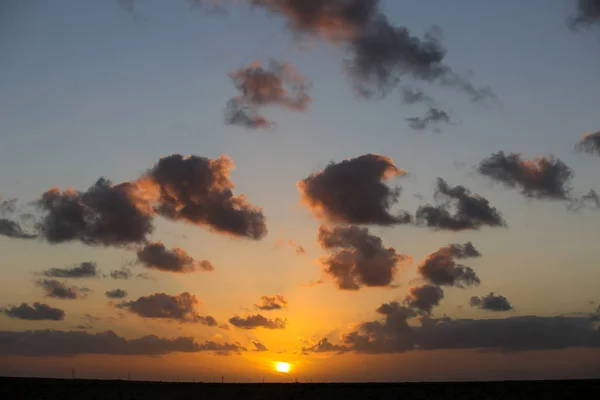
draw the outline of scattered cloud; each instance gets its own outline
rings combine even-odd
[[[418,208],[416,215],[417,222],[426,226],[446,230],[457,231],[471,229],[478,229],[485,225],[492,227],[503,226],[507,226],[501,214],[496,208],[491,206],[488,200],[476,194],[472,194],[470,190],[461,185],[453,187],[449,186],[445,180],[438,178],[435,193],[435,197],[439,204],[435,206],[429,204]]]
[[[144,189],[154,203],[154,209],[161,215],[169,219],[208,227],[214,231],[239,237],[245,237],[257,240],[267,235],[266,221],[261,209],[254,206],[243,195],[235,196],[232,191],[235,187],[229,176],[229,171],[234,168],[233,160],[225,155],[213,160],[203,157],[174,154],[163,158],[136,183],[140,191]]]
[[[40,287],[45,291],[45,296],[60,299],[67,299],[72,300],[86,298],[88,293],[92,291],[84,287],[70,286],[63,282],[53,279],[44,279],[36,282],[36,285]]]
[[[262,327],[266,329],[286,329],[287,322],[285,319],[279,318],[270,319],[265,317],[260,314],[247,315],[249,316],[243,317],[235,316],[229,319],[229,322],[234,326],[238,328],[250,330]]]
[[[287,308],[288,302],[282,295],[268,295],[266,296],[261,296],[260,303],[255,305],[256,308],[263,311],[279,310],[282,309]]]
[[[529,316],[513,317],[502,319],[460,319],[442,318],[438,319],[420,318],[420,325],[409,324],[409,320],[417,316],[415,312],[394,302],[382,305],[377,311],[385,319],[361,323],[354,331],[342,334],[341,343],[337,348],[329,350],[334,352],[349,351],[360,353],[399,353],[416,350],[441,350],[474,349],[508,352],[572,348],[600,348],[600,331],[594,327],[592,319],[588,316],[568,317],[563,316],[549,317]],[[305,347],[306,352],[315,351]]]
[[[209,326],[218,326],[216,320],[211,316],[201,316],[197,314],[196,308],[200,303],[196,296],[187,292],[172,296],[162,293],[155,293],[148,296],[143,296],[134,301],[124,302],[117,304],[118,308],[126,310],[143,318],[162,319],[168,319],[180,322],[191,323],[200,323]]]
[[[411,117],[405,118],[409,125],[413,130],[422,131],[432,128],[433,131],[437,133],[442,131],[436,126],[443,123],[448,124],[452,124],[450,117],[446,111],[434,107],[430,107],[426,113],[423,117]]]
[[[409,293],[404,301],[407,306],[418,311],[418,313],[426,315],[431,314],[433,308],[438,305],[444,297],[444,290],[438,286],[427,284],[409,289]]]
[[[425,94],[421,89],[417,89],[408,87],[403,87],[401,92],[403,104],[415,104],[420,103],[433,104],[434,102],[433,98]]]
[[[65,312],[60,309],[52,307],[46,304],[35,302],[31,307],[27,303],[23,303],[19,306],[14,306],[1,310],[9,317],[19,319],[35,321],[45,320],[62,321],[65,317]]]
[[[302,255],[306,254],[306,252],[305,248],[301,245],[290,239],[288,242],[289,245],[295,249],[295,251],[298,255]]]
[[[330,254],[321,258],[320,263],[323,267],[325,272],[334,279],[339,289],[344,290],[358,290],[363,286],[376,287],[391,286],[396,273],[402,264],[411,261],[409,256],[398,253],[393,247],[384,247],[381,238],[369,233],[369,229],[356,226],[337,226],[332,228],[325,226],[320,226],[318,234],[318,241],[322,248],[329,250]]]
[[[389,187],[383,182],[393,177],[406,175],[404,171],[396,167],[390,157],[373,154],[369,154],[337,163],[331,163],[323,170],[313,174],[307,178],[298,182],[298,187],[301,193],[303,202],[318,218],[325,218],[336,223],[390,225],[411,222],[411,216],[405,211],[398,212],[395,216],[390,213],[390,208],[398,201],[401,191],[400,187]]]
[[[413,36],[405,26],[395,26],[388,19],[381,8],[379,1],[369,0],[318,0],[309,2],[293,0],[254,0],[252,5],[264,7],[270,12],[285,17],[288,27],[296,37],[310,36],[321,38],[342,46],[351,56],[345,60],[345,67],[353,81],[357,93],[365,97],[384,96],[397,86],[403,79],[408,79],[457,88],[470,96],[473,101],[492,95],[489,88],[477,88],[466,78],[459,75],[444,63],[446,52],[441,42],[441,33],[438,27],[427,32],[423,38]]]
[[[210,341],[198,343],[191,337],[160,338],[154,335],[150,335],[134,339],[128,339],[118,336],[113,330],[100,333],[91,333],[83,331],[70,331],[38,330],[36,331],[0,331],[0,355],[7,356],[25,356],[30,357],[53,356],[72,356],[80,354],[140,355],[160,355],[180,352],[189,353],[206,351],[221,352],[240,352],[248,350],[238,343],[218,343]]]
[[[305,111],[312,100],[308,93],[311,85],[307,78],[298,73],[294,66],[286,62],[273,60],[264,68],[260,62],[253,62],[248,67],[233,71],[229,75],[240,95],[232,99],[228,103],[225,114],[226,124],[242,126],[248,128],[267,128],[273,124],[260,114],[259,110],[265,106],[274,105],[294,111]]]
[[[65,268],[51,268],[42,272],[43,276],[54,278],[94,278],[99,276],[100,272],[95,262],[88,261],[86,262],[81,262],[80,264]]]
[[[301,350],[304,353],[323,353],[330,352],[343,353],[349,351],[350,349],[349,347],[341,345],[335,345],[330,342],[328,338],[323,338],[310,346],[303,346]]]
[[[595,155],[600,157],[600,131],[593,133],[585,133],[579,143],[575,147],[576,150],[580,152]]]
[[[513,309],[512,305],[509,302],[506,297],[499,295],[495,295],[492,291],[489,295],[480,297],[475,296],[471,297],[470,301],[470,305],[484,310],[497,311],[509,311]]]
[[[573,198],[567,206],[567,209],[571,211],[579,211],[582,209],[591,209],[600,210],[600,196],[595,190],[591,189],[587,193],[582,196],[578,198]]]
[[[178,247],[174,247],[168,250],[161,242],[150,242],[137,252],[138,261],[143,265],[149,268],[157,269],[163,271],[181,273],[189,273],[197,271],[213,271],[215,267],[207,260],[198,261],[191,257],[182,249]]]
[[[552,157],[539,157],[534,160],[522,160],[520,154],[513,153],[506,155],[502,150],[481,161],[477,168],[479,173],[512,188],[519,187],[524,196],[540,199],[568,199],[570,190],[569,185],[573,175],[573,171],[559,159]]]
[[[127,280],[133,277],[133,274],[130,269],[126,268],[122,268],[117,270],[112,270],[110,273],[110,277],[113,279],[117,280],[121,279],[123,280]]]
[[[0,236],[5,236],[10,238],[23,239],[33,239],[37,238],[37,235],[33,234],[26,233],[18,222],[5,218],[0,218]]]
[[[268,349],[262,342],[253,340],[254,341],[251,341],[254,347],[253,351],[258,352],[267,352],[268,350]]]
[[[451,244],[441,248],[435,252],[427,256],[425,260],[419,265],[418,270],[421,276],[433,284],[441,286],[455,286],[460,288],[479,285],[480,280],[472,268],[457,263],[454,259],[463,259],[477,257],[481,255],[470,242],[461,245],[459,244]]]
[[[121,299],[127,296],[127,292],[125,290],[116,288],[118,289],[113,289],[105,292],[106,297],[110,298],[111,299]]]

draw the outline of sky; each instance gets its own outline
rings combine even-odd
[[[600,34],[600,2],[588,0],[466,1],[286,0],[234,1],[0,0],[0,282],[0,375],[70,377],[74,367],[79,377],[165,380],[294,381],[399,381],[600,378],[600,273],[597,250],[600,216],[600,138],[597,105]],[[290,374],[275,372],[274,362],[290,362]]]

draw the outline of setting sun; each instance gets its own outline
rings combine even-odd
[[[284,373],[288,373],[290,371],[291,367],[292,366],[288,363],[286,362],[276,362],[275,365],[275,370],[278,372]]]

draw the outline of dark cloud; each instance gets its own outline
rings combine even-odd
[[[253,5],[263,7],[273,13],[283,16],[288,21],[288,26],[296,36],[310,35],[319,37],[337,44],[341,44],[350,55],[346,62],[347,70],[354,82],[357,91],[361,96],[385,95],[395,88],[402,79],[408,78],[414,80],[454,87],[465,92],[475,100],[488,95],[490,89],[477,89],[467,79],[460,76],[444,63],[446,52],[442,44],[439,29],[432,29],[422,38],[412,35],[405,26],[394,26],[385,16],[378,0],[313,0],[309,1],[287,0],[252,0]]]
[[[118,336],[113,330],[95,334],[79,331],[67,331],[39,330],[18,332],[12,331],[0,331],[0,355],[7,356],[28,356],[32,357],[47,356],[72,356],[80,354],[142,355],[159,355],[180,352],[192,353],[205,351],[228,352],[237,352],[246,351],[246,348],[237,343],[217,343],[210,341],[199,343],[195,342],[193,337],[160,338],[154,335],[150,335],[135,339],[128,339]]]
[[[205,271],[213,271],[214,268],[210,262],[205,260],[198,261],[191,257],[182,249],[178,247],[168,249],[160,242],[150,242],[137,252],[138,261],[146,267],[156,269],[163,271],[179,273],[189,273],[202,270]]]
[[[254,350],[252,351],[259,352],[267,352],[268,350],[268,349],[262,342],[253,340],[252,343],[253,347],[254,345]]]
[[[430,104],[434,103],[433,98],[427,95],[420,89],[416,89],[408,87],[402,87],[402,99],[403,103],[408,104],[412,104],[423,103]]]
[[[346,352],[350,350],[347,346],[339,345],[335,345],[330,342],[328,338],[322,338],[313,345],[311,346],[302,347],[302,352],[305,353],[311,352],[314,353],[319,353],[334,352],[341,353]]]
[[[89,262],[82,262],[78,265],[75,265],[71,267],[63,268],[51,268],[47,270],[42,273],[44,276],[56,278],[94,278],[99,276],[100,272],[95,262],[87,261]]]
[[[282,295],[270,295],[266,296],[261,296],[260,303],[254,305],[257,309],[265,311],[276,310],[287,308],[288,302]]]
[[[273,105],[295,111],[305,111],[312,100],[308,94],[311,85],[306,78],[298,73],[295,68],[289,63],[272,60],[267,67],[263,67],[260,62],[255,62],[244,68],[233,71],[229,75],[240,95],[232,99],[228,103],[225,115],[226,124],[240,125],[249,128],[265,128],[273,124],[268,121],[259,113],[259,109],[269,105]]]
[[[407,321],[417,315],[411,310],[400,306],[396,303],[382,305],[378,311],[385,316],[384,321],[375,321],[362,323],[353,331],[342,334],[342,343],[333,351],[338,352],[342,349],[359,353],[399,353],[407,351],[473,349],[508,352],[573,348],[600,348],[600,332],[589,317],[550,317],[528,316],[482,320],[442,318],[438,319],[422,318],[420,325],[411,325]]]
[[[121,299],[127,296],[127,292],[125,290],[121,289],[114,289],[105,292],[106,297],[110,298],[111,299]]]
[[[303,202],[310,208],[317,217],[323,217],[333,222],[355,224],[365,224],[388,225],[407,223],[411,222],[411,216],[403,210],[395,215],[390,214],[390,209],[398,200],[401,192],[400,187],[389,187],[383,182],[393,177],[405,175],[404,171],[396,167],[390,157],[373,154],[368,154],[336,163],[330,163],[324,170],[313,174],[307,178],[298,182],[298,187],[302,195]]]
[[[72,300],[86,298],[88,293],[92,291],[84,287],[70,286],[63,282],[53,279],[44,279],[36,282],[37,286],[41,287],[45,292],[45,296],[60,299],[67,299]]]
[[[318,233],[318,242],[324,249],[329,250],[330,254],[321,258],[320,262],[324,269],[335,281],[339,289],[346,290],[358,290],[363,286],[378,287],[391,285],[398,270],[402,263],[410,261],[410,256],[398,253],[394,248],[383,246],[381,238],[371,234],[367,228],[362,228],[357,226],[337,227],[332,228],[321,226]]]
[[[570,25],[573,29],[580,27],[589,27],[595,24],[600,26],[600,0],[577,0],[577,14],[572,18],[568,21]]]
[[[112,270],[109,275],[113,279],[117,280],[121,279],[123,280],[127,280],[133,277],[133,274],[130,269],[126,268],[122,268],[117,270]]]
[[[512,188],[519,187],[524,196],[541,199],[568,199],[570,190],[569,186],[574,172],[559,159],[552,157],[539,157],[534,160],[522,160],[520,154],[506,154],[500,151],[481,161],[477,168],[479,173]]]
[[[477,229],[485,225],[493,227],[506,225],[500,213],[496,208],[491,206],[488,200],[478,195],[474,194],[469,190],[463,186],[457,186],[453,187],[449,186],[445,180],[438,178],[435,193],[435,197],[439,204],[435,206],[431,205],[427,205],[419,207],[416,213],[416,219],[418,223],[435,228],[456,231],[471,229]]]
[[[428,129],[433,126],[432,131],[439,133],[440,129],[436,126],[443,123],[448,124],[452,123],[449,115],[443,110],[431,106],[423,117],[413,117],[405,118],[411,128],[418,131],[423,131]]]
[[[229,319],[229,322],[234,326],[238,328],[251,330],[257,328],[262,327],[266,329],[285,329],[287,324],[285,319],[278,318],[270,319],[263,316],[259,314],[247,315],[249,316],[243,317],[235,316]]]
[[[185,157],[177,153],[160,159],[158,163],[141,179],[137,183],[138,187],[149,192],[153,195],[157,196],[155,210],[161,215],[172,220],[183,221],[193,224],[207,226],[217,232],[259,240],[265,236],[267,232],[266,220],[261,209],[254,206],[242,195],[235,196],[232,191],[235,187],[229,176],[229,170],[234,168],[233,160],[224,155],[215,160],[197,156],[191,156]]]
[[[600,156],[600,131],[594,133],[588,133],[584,134],[581,140],[575,147],[577,151],[594,155]]]
[[[37,201],[38,207],[47,214],[38,225],[39,232],[49,243],[59,243],[73,241],[79,241],[89,245],[122,246],[133,243],[142,243],[146,241],[146,236],[153,231],[152,216],[137,206],[135,199],[136,185],[128,182],[112,185],[110,181],[101,178],[90,188],[85,192],[80,192],[70,189],[62,192],[57,188],[50,189],[42,195],[41,199]]]
[[[404,301],[407,306],[416,310],[420,313],[425,315],[429,315],[434,307],[437,306],[444,297],[444,290],[438,286],[432,285],[424,285],[422,286],[414,287],[409,290],[409,293]]]
[[[470,300],[470,305],[484,310],[497,311],[509,311],[513,309],[512,305],[509,302],[506,297],[499,295],[496,296],[492,291],[489,295],[480,297],[473,296]]]
[[[570,203],[567,206],[568,210],[573,211],[579,211],[582,209],[589,209],[600,210],[600,196],[594,189],[590,189],[587,193],[580,197],[571,199]]]
[[[421,275],[427,280],[433,284],[441,286],[454,286],[458,287],[477,286],[481,282],[472,268],[457,263],[454,259],[463,259],[475,257],[479,257],[480,254],[469,241],[463,245],[457,244],[451,244],[441,248],[435,252],[427,256],[425,260],[419,265],[418,270]]]
[[[200,323],[209,326],[218,326],[216,320],[211,316],[201,316],[197,314],[196,308],[200,303],[196,296],[187,292],[173,296],[162,293],[157,293],[147,296],[143,296],[134,301],[122,302],[117,305],[118,308],[124,309],[143,318],[164,319],[171,319],[179,322],[194,323]]]
[[[12,318],[35,321],[44,320],[49,320],[58,321],[63,320],[65,316],[65,312],[60,309],[52,307],[48,305],[35,302],[31,307],[27,303],[23,303],[19,306],[13,306],[2,310],[6,315]]]
[[[12,238],[21,239],[36,239],[37,235],[24,232],[21,226],[18,222],[8,219],[4,218],[0,218],[0,236],[4,236]]]

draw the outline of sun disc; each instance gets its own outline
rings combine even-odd
[[[292,366],[288,363],[286,362],[276,362],[275,365],[275,370],[278,372],[284,373],[288,373],[290,371],[291,367]]]

